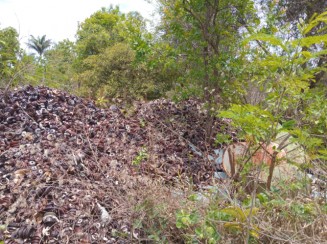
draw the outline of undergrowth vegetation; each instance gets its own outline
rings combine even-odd
[[[187,190],[182,191],[180,186],[172,188],[160,185],[151,185],[151,189],[142,189],[139,193],[139,201],[133,203],[132,211],[134,212],[133,225],[136,229],[141,229],[145,238],[141,240],[158,243],[325,243],[326,235],[326,229],[327,205],[323,199],[317,200],[308,195],[307,184],[300,184],[296,182],[276,188],[269,192],[263,192],[252,195],[241,192],[239,187],[237,192],[230,182],[213,186],[209,190],[198,192]]]
[[[233,163],[238,165],[238,172],[232,172],[231,179],[197,192],[179,190],[184,188],[180,186],[166,195],[167,199],[156,202],[160,197],[154,192],[141,203],[144,216],[141,220],[148,238],[156,242],[171,243],[325,243],[327,235],[326,172],[325,160],[326,155],[324,134],[318,135],[326,131],[325,116],[325,103],[321,97],[316,99],[310,95],[313,91],[308,88],[315,74],[324,71],[325,67],[313,67],[307,64],[325,54],[327,50],[309,51],[305,48],[320,44],[327,36],[307,36],[311,31],[322,23],[327,23],[326,13],[314,16],[307,25],[302,22],[298,25],[300,37],[289,42],[273,35],[259,33],[250,35],[242,42],[246,45],[253,39],[265,46],[264,56],[252,56],[257,61],[248,69],[268,71],[254,77],[260,87],[263,83],[267,92],[259,104],[234,104],[224,111],[219,112],[220,117],[231,119],[231,123],[238,131],[238,136],[250,145],[244,156]],[[278,153],[285,149],[291,154],[289,146],[294,144],[306,152],[300,163],[296,158],[300,152],[287,159],[287,164],[296,165],[287,170],[287,177],[278,178],[273,176],[279,165],[285,164],[277,159]],[[269,166],[254,164],[251,159],[259,149],[275,141],[279,142],[273,149]],[[312,121],[312,113],[319,102],[319,119]],[[318,173],[318,178],[309,179],[308,168]],[[219,143],[230,143],[229,137],[219,136]],[[267,50],[282,50],[283,55],[279,56]],[[266,172],[264,180],[260,175]],[[295,114],[291,119],[289,113]],[[318,186],[312,186],[319,181]],[[298,166],[300,171],[296,173]],[[310,100],[305,99],[309,96]]]

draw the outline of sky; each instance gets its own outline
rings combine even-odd
[[[153,4],[150,4],[144,0],[0,0],[0,29],[10,26],[13,27],[18,31],[22,48],[26,48],[25,44],[27,41],[30,35],[32,35],[36,37],[46,35],[47,38],[55,42],[57,42],[67,38],[74,41],[78,23],[83,21],[92,14],[103,7],[109,7],[110,4],[119,5],[121,12],[137,11],[141,13],[144,18],[151,19],[155,8]]]

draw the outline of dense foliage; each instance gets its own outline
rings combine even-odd
[[[5,86],[10,80],[13,76],[13,74],[14,68],[17,62],[17,54],[18,56],[20,50],[17,31],[13,28],[9,27],[10,28],[0,29],[0,72],[1,78],[0,83],[1,87]]]
[[[93,97],[97,97],[101,102],[105,101],[109,98],[121,98],[125,101],[130,102],[134,99],[141,98],[147,98],[156,91],[155,81],[146,63],[147,57],[149,55],[152,39],[152,35],[146,30],[146,22],[139,13],[133,12],[126,14],[121,13],[118,8],[111,7],[108,9],[103,9],[97,12],[80,25],[77,35],[76,47],[77,55],[75,66],[77,73],[77,79],[81,87],[81,93]]]

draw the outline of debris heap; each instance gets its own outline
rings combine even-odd
[[[145,178],[159,178],[170,185],[182,179],[192,180],[196,187],[213,181],[214,163],[209,160],[207,156],[212,150],[210,140],[206,140],[204,126],[206,115],[200,103],[191,100],[177,105],[165,99],[138,105],[137,113],[126,118],[115,105],[106,110],[98,108],[91,102],[55,89],[27,86],[13,91],[5,96],[0,93],[0,194],[0,240],[4,240],[8,243],[21,243],[23,239],[28,243],[124,243],[116,232],[129,235],[132,231],[128,213],[118,213],[114,210],[123,203],[124,196],[128,195],[136,188],[141,188],[146,185]],[[218,132],[222,122],[214,121],[214,133]]]

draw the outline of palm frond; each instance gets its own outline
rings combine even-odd
[[[51,45],[51,41],[50,39],[46,39],[46,35],[44,35],[41,37],[38,36],[37,38],[32,35],[30,35],[30,38],[27,44],[27,47],[31,49],[32,49],[37,52],[40,57],[44,54],[44,53]]]

